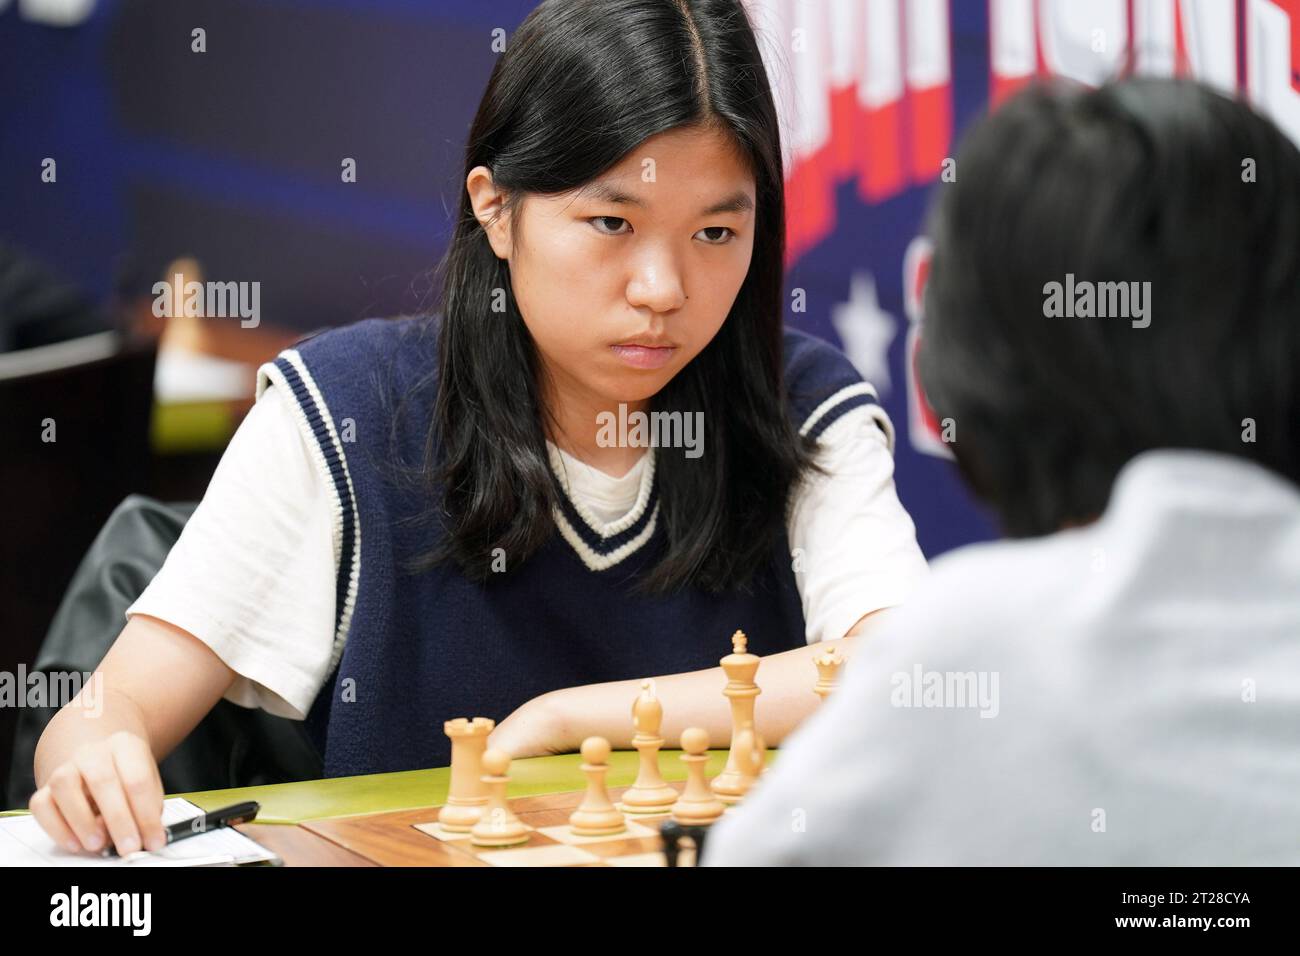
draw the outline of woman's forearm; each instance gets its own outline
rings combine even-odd
[[[129,697],[107,687],[107,682],[100,679],[98,692],[101,696],[98,706],[89,706],[83,701],[84,690],[53,716],[39,739],[34,755],[34,778],[37,789],[44,786],[51,772],[69,759],[84,744],[106,740],[116,732],[124,730],[148,740],[146,725],[138,707]]]
[[[862,618],[843,639],[822,642],[764,657],[754,680],[762,691],[755,701],[755,725],[768,746],[777,746],[817,708],[821,699],[812,692],[819,675],[812,659],[835,645],[846,658],[853,653],[854,644],[877,627],[881,612]],[[630,709],[640,692],[640,679],[567,688],[545,696],[544,704],[552,715],[562,748],[574,752],[588,736],[606,737],[615,749],[629,749],[634,731]],[[700,727],[708,731],[711,747],[724,749],[729,745],[732,728],[730,702],[722,693],[728,679],[721,667],[653,678],[656,696],[664,708],[661,732],[666,747],[677,748],[682,732],[689,727]]]
[[[87,684],[70,703],[55,714],[38,743],[33,763],[37,787],[84,744],[102,742],[122,730],[146,741],[155,760],[160,762],[204,717],[227,690],[236,675],[207,645],[187,632],[165,621],[139,614],[130,619]]]

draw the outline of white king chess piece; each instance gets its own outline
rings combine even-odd
[[[755,698],[762,692],[754,680],[761,658],[747,652],[747,639],[745,634],[738,630],[732,636],[733,653],[722,658],[720,664],[729,679],[722,693],[731,701],[733,729],[728,761],[724,769],[711,783],[712,792],[723,802],[731,804],[741,800],[754,780],[754,775],[746,772],[756,760],[758,768],[763,766],[766,750],[762,737],[758,735],[754,721]],[[745,746],[748,751],[742,761],[737,745]],[[750,732],[741,740],[743,731]]]

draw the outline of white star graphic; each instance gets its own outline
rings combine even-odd
[[[874,385],[882,398],[891,390],[891,379],[888,358],[889,347],[897,333],[897,320],[879,305],[873,273],[860,271],[852,274],[849,301],[832,306],[832,323],[843,344],[845,353],[867,382]]]

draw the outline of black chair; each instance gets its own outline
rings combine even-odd
[[[94,671],[124,625],[124,613],[155,575],[195,506],[191,505],[164,505],[143,496],[131,496],[114,511],[77,570],[35,662],[35,671],[46,674]],[[322,777],[322,762],[302,723],[222,700],[159,765],[164,788],[167,793],[261,785]],[[3,802],[12,809],[25,807],[35,789],[33,762],[37,741],[58,708],[21,708],[14,740],[14,764]]]

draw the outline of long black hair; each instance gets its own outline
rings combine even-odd
[[[1143,78],[1114,82],[1092,90],[1061,81],[1029,89],[971,128],[957,154],[958,181],[940,186],[928,229],[935,242],[917,367],[935,412],[955,421],[955,455],[968,482],[993,505],[1011,536],[1040,535],[1101,515],[1119,470],[1138,453],[1155,448],[1201,449],[1249,458],[1300,484],[1300,151],[1272,122],[1243,103],[1190,81]],[[1043,303],[1047,286],[1068,276],[1087,282],[1150,282],[1146,318],[1048,317]]]
[[[545,0],[525,19],[495,66],[468,136],[457,222],[441,270],[439,389],[425,460],[426,474],[440,497],[445,539],[432,561],[453,560],[472,580],[488,580],[495,549],[503,549],[513,567],[536,552],[553,531],[552,510],[561,492],[547,460],[542,363],[512,294],[507,262],[498,259],[473,212],[464,180],[477,165],[488,167],[509,213],[528,195],[571,191],[602,174],[651,136],[680,127],[723,130],[748,162],[756,184],[756,221],[751,265],[730,312],[716,337],[650,403],[654,411],[702,412],[711,436],[704,455],[695,459],[665,453],[655,460],[662,522],[668,545],[663,557],[637,584],[644,591],[661,592],[692,584],[712,591],[749,586],[783,530],[792,487],[811,462],[811,443],[800,437],[783,410],[782,303],[785,220],[783,174],[777,114],[755,36],[741,0]],[[493,311],[503,295],[506,312]]]

